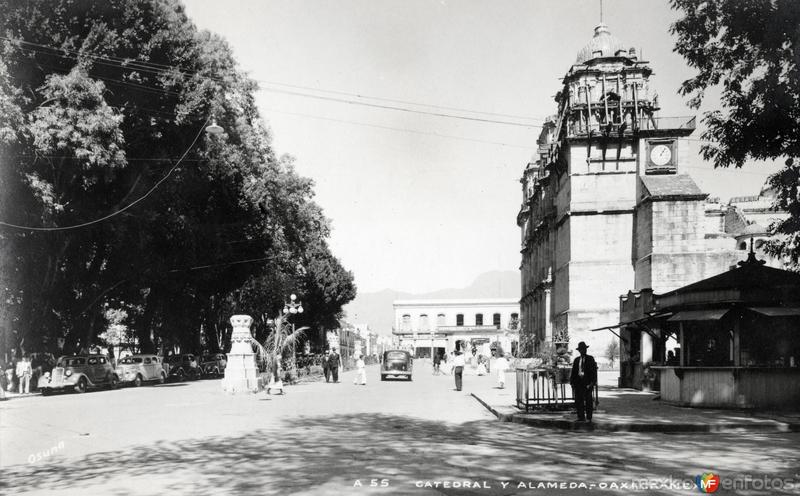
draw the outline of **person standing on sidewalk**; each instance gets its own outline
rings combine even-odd
[[[463,369],[464,371],[465,361],[463,353],[457,350],[455,357],[453,361],[456,390],[461,391],[462,387]]]
[[[329,361],[330,357],[330,350],[326,350],[322,357],[322,366],[326,382],[326,383],[330,381],[330,365]]]
[[[570,380],[573,390],[577,411],[578,421],[592,420],[593,404],[593,392],[597,379],[597,365],[594,358],[586,353],[588,346],[585,342],[581,341],[577,346],[580,356],[575,359],[573,363]]]
[[[30,359],[29,357],[24,357],[17,363],[17,375],[19,378],[19,383],[18,390],[19,394],[28,394],[30,391],[30,382],[32,374],[32,369]]]
[[[360,385],[366,385],[366,381],[365,362],[362,356],[358,355],[356,362],[357,373],[354,379],[354,385],[362,384]]]
[[[509,364],[502,351],[498,353],[498,357],[495,362],[495,366],[497,373],[499,388],[504,388],[506,370],[509,368]]]
[[[334,383],[339,383],[338,376],[339,368],[341,364],[341,356],[337,353],[335,348],[333,348],[328,358],[328,364],[331,375]]]

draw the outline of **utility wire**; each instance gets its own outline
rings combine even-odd
[[[23,230],[38,231],[64,231],[82,228],[102,222],[123,213],[144,200],[151,194],[165,181],[166,181],[175,170],[183,161],[194,146],[202,134],[211,117],[209,116],[202,125],[197,135],[172,168],[143,195],[124,207],[110,214],[94,220],[74,225],[59,227],[40,227],[24,226],[0,221],[0,226],[4,226]]]
[[[234,265],[264,261],[270,260],[273,257],[263,257],[261,258],[251,259],[228,262],[213,264],[198,266],[191,267],[183,269],[176,269],[168,270],[167,273],[172,273],[190,271]]]
[[[253,79],[253,81],[274,86],[278,86],[353,97],[374,100],[461,112],[537,121],[544,122],[544,118],[502,113],[488,112],[456,107],[452,107],[367,95],[356,93],[319,88],[259,79]],[[151,72],[162,73],[169,71],[174,71],[181,75],[188,76],[197,75],[196,72],[183,71],[174,66],[169,65],[111,56],[103,56],[89,53],[30,42],[24,40],[8,38],[0,36],[1,39],[61,52],[68,52],[93,58],[115,62],[115,66],[128,66]],[[220,79],[209,76],[200,76],[212,79]]]
[[[58,52],[74,53],[73,55],[45,52],[35,49],[26,49],[31,51],[64,58],[77,59],[82,56],[91,58],[102,65],[107,65],[129,70],[138,70],[159,75],[166,75],[168,71],[185,76],[196,76],[220,82],[224,82],[221,78],[182,71],[174,67],[140,62],[111,57],[107,57],[79,51],[49,46],[0,36],[0,39],[27,45],[35,46]],[[436,112],[389,105],[385,105],[349,99],[315,95],[299,91],[293,91],[275,88],[259,87],[259,91],[279,93],[302,97],[389,110],[399,111],[439,117],[531,128],[542,126],[526,123],[450,114],[442,112]],[[360,94],[320,89],[254,79],[254,81],[271,85],[303,89],[326,93],[347,95],[353,97],[408,104],[417,106],[487,115],[494,115],[529,120],[543,121],[543,118],[528,117],[485,112],[467,109],[463,109],[377,97],[364,96]]]
[[[432,132],[428,132],[367,123],[317,116],[308,114],[284,111],[268,108],[263,109],[268,111],[283,114],[297,116],[320,120],[349,124],[381,129],[396,131],[422,135],[428,135],[443,138],[459,140],[503,146],[531,150],[537,149],[537,146],[529,146],[469,138]]]
[[[282,114],[300,116],[315,119],[389,130],[422,135],[426,135],[458,140],[481,143],[496,145],[532,150],[537,148],[537,146],[530,146],[485,140],[438,133],[415,130],[346,120],[293,112],[283,111],[267,107],[262,107],[263,110]],[[141,87],[146,91],[160,91],[177,95],[178,94],[167,90],[157,90],[151,87],[97,75],[96,78],[111,84],[120,84],[133,87]],[[176,117],[178,113],[153,109],[142,107],[138,107],[139,110],[146,110],[147,112],[169,116]],[[172,159],[146,158],[128,158],[126,159],[132,161],[159,160],[170,160]],[[40,156],[43,158],[70,158],[65,156]],[[55,69],[54,67],[46,66]]]

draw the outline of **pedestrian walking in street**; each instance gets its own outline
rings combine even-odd
[[[455,357],[453,361],[454,369],[454,373],[456,389],[458,391],[462,391],[462,384],[463,372],[465,364],[465,360],[463,355],[460,351],[456,351]]]
[[[435,375],[440,375],[441,357],[438,352],[434,354],[433,359],[433,374]]]
[[[356,375],[354,379],[354,385],[366,385],[366,379],[365,362],[362,356],[360,354],[356,361],[356,367],[357,371]]]
[[[509,368],[509,364],[502,351],[498,353],[498,357],[495,362],[494,366],[497,371],[497,375],[499,388],[504,388],[505,380],[505,374],[507,369]]]
[[[593,406],[593,393],[597,380],[597,365],[595,359],[586,353],[588,346],[586,343],[581,341],[577,346],[580,356],[575,359],[573,363],[570,379],[576,404],[577,410],[578,421],[592,420]]]
[[[325,377],[326,383],[330,381],[330,362],[329,364],[330,356],[330,350],[326,350],[326,352],[323,356],[321,366],[322,364],[323,372]]]
[[[18,363],[16,372],[19,379],[18,393],[23,394],[28,394],[30,391],[30,383],[32,375],[32,369],[30,359],[29,357],[23,357]]]
[[[341,364],[341,356],[337,353],[336,348],[333,348],[328,358],[328,362],[331,375],[334,383],[338,383],[339,382],[338,378],[339,368]]]

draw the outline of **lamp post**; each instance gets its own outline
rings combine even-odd
[[[295,332],[295,323],[289,321],[288,317],[298,314],[302,314],[304,310],[301,302],[297,298],[296,294],[291,294],[288,302],[285,303],[283,310],[283,319],[291,326],[292,334]],[[292,355],[291,370],[296,376],[296,357],[295,353],[296,351],[294,341],[292,344]]]

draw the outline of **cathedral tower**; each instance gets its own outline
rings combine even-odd
[[[563,79],[563,86],[556,96],[557,113],[546,121],[538,140],[538,152],[523,174],[523,204],[517,218],[522,236],[522,292],[523,352],[537,350],[545,341],[562,340],[568,335],[572,348],[579,341],[588,342],[595,357],[602,358],[607,343],[613,336],[608,333],[594,333],[589,330],[619,321],[619,296],[634,286],[635,248],[635,212],[643,176],[678,175],[688,158],[687,137],[694,131],[694,118],[660,118],[658,99],[650,84],[652,70],[647,62],[639,59],[634,48],[627,48],[601,23]]]

